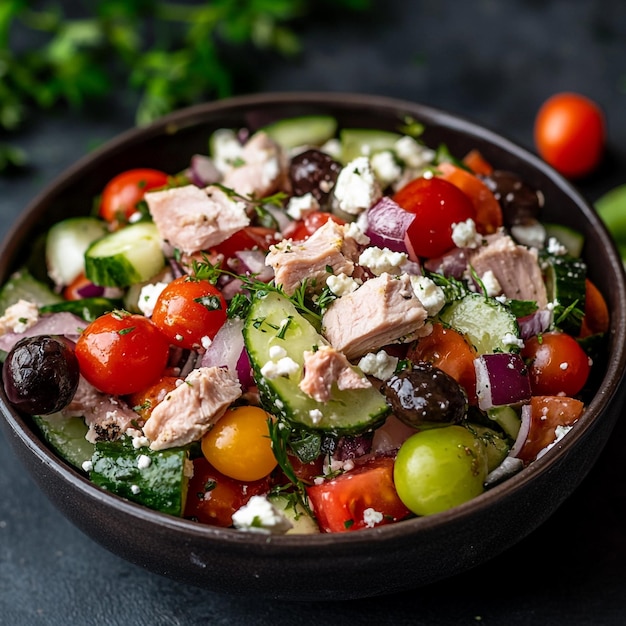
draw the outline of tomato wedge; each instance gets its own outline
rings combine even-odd
[[[609,325],[609,312],[607,304],[602,294],[592,281],[586,278],[586,289],[584,315],[581,326],[580,335],[581,339],[595,334],[600,334],[608,331]]]
[[[472,149],[462,159],[463,164],[471,170],[475,174],[490,175],[493,171],[493,166],[489,163],[478,149]]]
[[[471,200],[476,212],[476,227],[479,233],[484,234],[493,233],[504,224],[501,206],[492,192],[483,181],[466,170],[448,162],[443,162],[437,165],[437,177],[452,183],[464,192]]]
[[[397,494],[393,481],[393,473],[394,459],[380,456],[321,484],[308,487],[307,492],[320,528],[324,532],[346,532],[391,523],[407,517],[410,513]]]

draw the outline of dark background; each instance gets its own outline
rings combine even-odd
[[[626,624],[626,425],[620,423],[593,472],[547,523],[502,556],[463,575],[426,588],[382,598],[327,604],[294,604],[246,599],[245,588],[238,597],[223,596],[176,583],[144,571],[105,551],[63,519],[24,472],[4,436],[0,435],[0,624],[143,624],[147,625],[365,623],[402,624],[605,625]],[[609,144],[605,161],[594,175],[575,184],[591,202],[616,185],[626,182],[626,2],[622,0],[481,0],[469,3],[452,0],[379,0],[377,13],[328,21],[319,17],[302,27],[305,54],[300,61],[275,60],[261,64],[250,59],[250,91],[349,91],[397,97],[449,110],[496,130],[532,150],[532,125],[537,109],[546,98],[558,91],[578,91],[600,103],[607,116]],[[32,168],[20,175],[0,179],[0,227],[2,236],[26,205],[63,170],[94,147],[133,126],[133,98],[121,88],[113,106],[95,107],[79,115],[62,111],[36,117],[17,139],[30,154]],[[350,572],[337,571],[337,577],[349,576]]]

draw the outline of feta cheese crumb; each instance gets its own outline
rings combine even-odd
[[[399,359],[390,355],[383,349],[376,353],[369,353],[363,356],[359,361],[358,366],[366,375],[370,375],[380,380],[388,380],[394,373],[398,363]]]
[[[87,472],[91,472],[93,469],[93,464],[91,460],[87,460],[83,462],[81,466],[84,471]]]
[[[377,276],[386,273],[393,275],[397,275],[401,272],[400,268],[408,259],[408,254],[401,252],[395,252],[387,248],[381,248],[372,246],[365,249],[359,256],[359,264],[368,268],[371,272]]]
[[[163,282],[159,282],[157,283],[144,285],[141,290],[138,300],[137,305],[141,312],[147,317],[151,317],[157,300],[162,291],[167,287],[167,283]]]
[[[384,517],[382,513],[370,507],[364,510],[363,515],[363,520],[367,528],[372,528],[383,521]]]
[[[243,147],[236,134],[232,129],[218,129],[212,136],[212,148],[214,163],[218,170],[222,173],[226,173],[242,159]]]
[[[35,325],[39,318],[39,309],[37,304],[20,298],[16,303],[10,305],[0,319],[0,336],[10,332],[19,334],[24,332],[28,329]]]
[[[290,357],[284,357],[275,362],[270,360],[261,367],[261,373],[265,378],[272,379],[282,376],[287,377],[297,372],[300,366]]]
[[[482,242],[482,238],[476,229],[476,225],[473,219],[470,218],[462,222],[452,224],[452,239],[455,245],[460,248],[476,248],[480,246]]]
[[[415,294],[426,310],[430,318],[435,316],[445,304],[445,295],[442,289],[429,278],[421,275],[411,275],[410,280]]]
[[[346,275],[345,273],[341,273],[338,275],[330,275],[326,280],[326,284],[331,291],[338,297],[354,292],[361,284],[355,279]]]
[[[525,345],[523,340],[512,333],[506,333],[502,338],[502,343],[505,345],[516,346],[522,349]]]
[[[431,149],[421,144],[409,135],[405,135],[396,141],[394,147],[397,155],[409,168],[422,168],[427,166],[432,163],[435,157],[435,152]]]
[[[278,345],[272,345],[269,349],[269,355],[272,360],[280,359],[287,356],[287,351],[282,346]]]
[[[502,294],[502,288],[497,278],[492,270],[487,270],[480,278],[486,292],[485,296],[494,297]]]
[[[251,497],[248,503],[235,512],[232,516],[233,525],[238,529],[272,534],[283,534],[293,527],[291,523],[265,496],[256,495]]]
[[[359,245],[367,246],[370,242],[370,238],[365,233],[367,226],[367,221],[366,214],[362,213],[357,222],[350,222],[344,226],[344,237],[353,239]],[[364,218],[362,222],[361,218]]]
[[[368,157],[358,157],[343,167],[338,176],[334,191],[334,205],[340,210],[352,215],[357,215],[371,207],[383,195]]]
[[[137,466],[140,470],[147,469],[152,463],[152,462],[151,458],[147,455],[142,454],[138,458],[137,462]]]
[[[309,411],[309,415],[314,425],[315,424],[319,424],[323,416],[322,412],[318,409],[313,409]]]
[[[138,449],[142,447],[147,447],[150,445],[150,441],[147,437],[143,436],[132,437],[132,442],[133,448],[137,450]]]
[[[139,494],[141,490],[139,486],[135,484],[131,485],[131,492],[135,495]]]
[[[402,168],[396,159],[394,153],[390,150],[383,150],[372,155],[370,160],[372,168],[378,180],[383,188],[390,186],[402,176]]]
[[[546,251],[550,254],[558,256],[566,255],[568,252],[567,248],[562,244],[554,237],[549,237],[546,246]]]
[[[290,198],[286,208],[286,212],[293,220],[300,220],[308,214],[312,212],[320,209],[319,201],[310,193],[308,193],[302,196],[295,196]]]

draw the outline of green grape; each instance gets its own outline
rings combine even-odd
[[[471,499],[483,492],[483,485],[488,469],[487,453],[481,441],[465,427],[453,425],[418,432],[407,439],[400,448],[394,465],[394,479],[397,492],[403,503],[416,515],[428,515],[446,510]]]

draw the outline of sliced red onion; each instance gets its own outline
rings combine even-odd
[[[240,370],[244,375],[245,380],[239,379],[242,386],[246,387],[250,384],[249,379],[251,374],[245,372],[245,364],[240,363],[242,356],[242,352],[245,353],[243,333],[243,328],[244,322],[240,319],[235,318],[228,319],[218,332],[202,357],[199,365],[205,367],[226,367],[230,371],[239,375]]]
[[[549,328],[552,318],[552,313],[546,309],[541,309],[527,316],[518,319],[521,339],[525,340],[544,332]]]
[[[41,316],[39,320],[32,326],[21,333],[10,332],[0,336],[0,350],[9,351],[21,338],[43,335],[61,335],[72,341],[76,341],[80,334],[81,330],[85,328],[87,322],[83,319],[69,312],[60,312]]]
[[[200,154],[196,154],[191,157],[189,169],[187,171],[189,178],[193,184],[199,187],[204,187],[210,184],[221,181],[222,175],[211,158],[205,155]]]
[[[79,288],[76,292],[82,297],[80,298],[100,297],[104,295],[105,289],[104,287],[96,285],[92,283],[87,283]]]
[[[245,349],[242,349],[236,367],[237,375],[240,383],[244,389],[247,389],[254,385],[255,383],[252,373],[252,368],[248,353]]]
[[[469,253],[468,249],[462,248],[453,248],[451,251],[440,257],[429,259],[425,261],[424,265],[429,271],[437,273],[447,277],[451,277],[457,279],[462,279],[467,268],[468,264]]]
[[[514,444],[508,454],[509,457],[517,457],[524,445],[529,435],[531,422],[531,414],[532,412],[530,404],[522,405],[521,412],[521,420],[520,429]]]
[[[267,204],[269,205],[264,205],[264,209],[269,213],[276,222],[277,228],[281,233],[285,233],[292,224],[294,223],[292,219],[288,216],[283,208]]]
[[[515,404],[528,401],[531,397],[530,382],[527,367],[520,355],[512,353],[483,354],[474,360],[476,375],[476,390],[479,409],[486,410],[499,406]]]
[[[367,211],[367,225],[365,233],[370,239],[370,244],[382,248],[387,248],[395,252],[408,252],[405,243],[405,233],[409,225],[415,219],[415,215],[405,210],[390,198],[385,196]]]

